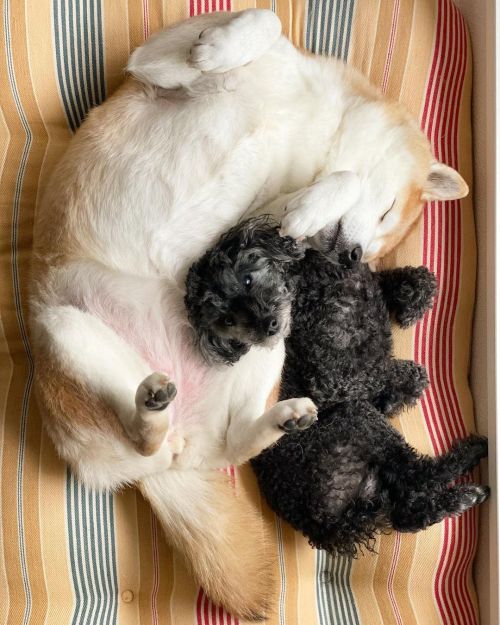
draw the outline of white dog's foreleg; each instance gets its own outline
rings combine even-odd
[[[252,9],[238,13],[220,12],[197,16],[165,30],[151,37],[131,55],[127,68],[130,73],[143,82],[166,89],[174,89],[188,86],[206,72],[225,72],[244,65],[262,56],[279,38],[281,31],[281,24],[278,17],[270,10]]]
[[[303,239],[313,237],[327,225],[340,219],[353,205],[359,198],[361,190],[360,180],[357,174],[349,171],[340,171],[319,179],[309,186],[296,192],[281,195],[271,202],[259,208],[254,214],[272,214],[281,225],[281,232],[283,236],[290,236],[296,239]]]
[[[40,311],[36,316],[34,326],[37,340],[42,344],[46,353],[52,354],[69,377],[85,385],[89,391],[105,401],[116,413],[136,450],[143,455],[150,455],[156,451],[164,440],[168,425],[167,406],[176,395],[176,388],[166,375],[152,371],[145,361],[118,335],[95,316],[71,306],[53,306]]]
[[[243,413],[239,413],[231,418],[227,433],[225,457],[232,464],[239,465],[258,455],[262,451],[276,442],[286,433],[308,428],[317,418],[317,408],[309,398],[294,398],[279,402],[257,419],[253,419]]]

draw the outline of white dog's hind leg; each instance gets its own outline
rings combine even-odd
[[[150,455],[158,450],[164,439],[168,428],[168,405],[176,395],[176,388],[166,375],[153,372],[144,360],[118,335],[95,316],[71,306],[53,306],[39,311],[34,322],[35,338],[43,349],[57,359],[67,376],[78,380],[110,406],[119,418],[127,434],[137,451],[143,455]]]
[[[127,70],[142,82],[166,89],[174,89],[188,86],[201,76],[203,72],[224,72],[243,65],[262,56],[278,39],[281,31],[281,24],[278,17],[269,10],[252,9],[238,13],[220,12],[197,16],[158,33],[149,38],[143,45],[134,51],[129,60]]]
[[[258,455],[262,451],[279,440],[286,433],[306,429],[317,420],[317,408],[309,398],[294,398],[279,402],[257,419],[251,419],[240,413],[232,417],[227,433],[226,446],[226,457],[232,464],[239,465]]]
[[[201,32],[199,39],[191,48],[190,62],[192,66],[205,72],[221,73],[247,64],[259,58],[268,51],[281,35],[281,24],[279,18],[270,10],[254,9],[241,12],[234,19],[223,25],[219,25],[207,28]]]

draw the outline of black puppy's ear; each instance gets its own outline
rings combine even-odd
[[[198,333],[198,338],[199,348],[205,361],[211,365],[231,365],[235,363],[245,354],[249,351],[249,347],[235,340],[222,338],[211,333],[205,331]]]
[[[283,263],[296,262],[302,260],[305,254],[305,246],[292,238],[287,236],[283,237],[276,231],[276,236],[267,244],[265,248],[270,258],[278,262]]]

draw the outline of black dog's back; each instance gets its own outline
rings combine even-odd
[[[352,397],[374,401],[383,391],[387,368],[392,351],[392,337],[388,309],[383,297],[379,280],[364,263],[350,268],[330,262],[318,252],[309,250],[300,265],[300,274],[297,280],[295,298],[292,310],[292,332],[286,341],[286,360],[281,389],[281,397],[310,396],[319,407],[346,400]]]

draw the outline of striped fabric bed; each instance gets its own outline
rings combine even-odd
[[[1,21],[0,90],[0,590],[0,625],[114,625],[235,625],[235,620],[209,603],[165,541],[150,508],[132,488],[115,496],[85,490],[59,460],[44,432],[32,394],[33,367],[27,323],[27,291],[34,210],[50,172],[88,109],[112,93],[122,79],[127,55],[153,31],[199,12],[260,6],[279,12],[285,32],[295,44],[316,53],[335,55],[358,67],[389,95],[404,101],[421,123],[440,159],[456,167],[471,182],[470,92],[471,80],[470,50],[464,21],[450,0],[64,0],[3,0]],[[252,498],[273,531],[281,581],[270,625],[472,625],[478,623],[477,604],[470,571],[478,534],[475,511],[415,535],[388,534],[379,540],[376,553],[351,561],[311,550],[305,541],[273,516],[261,500],[249,469],[233,476],[239,496]],[[470,198],[459,202],[429,204],[422,220],[402,246],[385,261],[387,265],[424,262],[439,275],[440,293],[434,309],[415,330],[396,332],[397,356],[413,358],[427,365],[432,385],[419,406],[395,421],[414,446],[430,454],[445,450],[453,439],[475,428],[467,379],[475,274],[474,222]]]

